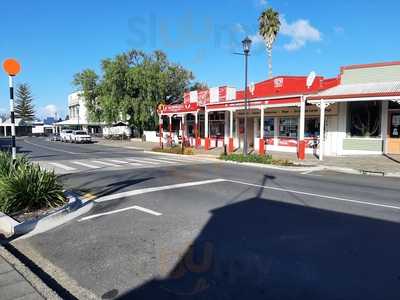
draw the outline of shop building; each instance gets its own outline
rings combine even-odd
[[[249,86],[247,93],[248,104],[247,117],[247,131],[249,147],[261,154],[270,151],[297,152],[299,158],[303,159],[306,153],[318,155],[321,160],[324,155],[331,156],[392,153],[400,155],[400,62],[383,63],[342,67],[338,77],[326,79],[320,76],[280,76]],[[158,111],[160,118],[160,143],[169,143],[180,138],[186,143],[196,147],[203,146],[207,149],[226,145],[229,152],[243,147],[245,114],[245,93],[230,87],[219,87],[207,90],[185,93],[183,104],[161,106]]]

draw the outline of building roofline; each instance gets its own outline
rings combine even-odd
[[[393,61],[389,62],[381,62],[365,64],[355,64],[346,66],[342,66],[340,69],[342,74],[344,70],[359,69],[365,68],[380,67],[391,66],[396,65],[400,65],[400,61]]]

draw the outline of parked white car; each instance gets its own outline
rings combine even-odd
[[[91,143],[91,137],[86,131],[80,130],[76,130],[75,132],[74,130],[70,136],[70,139],[72,143]]]
[[[60,138],[61,142],[71,142],[71,136],[73,132],[73,130],[62,130],[60,134]]]

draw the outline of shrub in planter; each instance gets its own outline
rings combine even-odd
[[[11,157],[11,156],[8,152],[0,151],[0,178],[4,176],[7,176],[19,166],[28,163],[28,159],[24,156],[17,156],[17,160],[13,163]]]
[[[7,160],[4,156],[0,158],[0,162],[2,166],[3,173],[0,173],[0,211],[7,213],[12,213],[22,211],[29,211],[42,208],[56,207],[65,203],[65,198],[62,185],[58,182],[57,177],[54,172],[50,172],[42,169],[37,165],[31,163],[25,158],[19,157],[16,163],[12,163],[11,156],[7,155],[10,162],[7,172]]]

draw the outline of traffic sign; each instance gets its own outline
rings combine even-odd
[[[20,72],[21,68],[21,67],[18,61],[14,59],[6,59],[3,64],[3,67],[6,73],[10,76],[14,76],[18,74]]]

